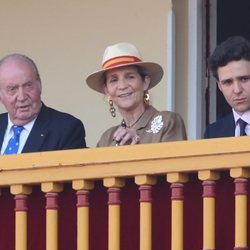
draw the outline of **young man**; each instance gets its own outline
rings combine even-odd
[[[41,82],[38,70],[34,62],[29,58],[23,55],[17,54],[13,54],[5,57],[0,61],[0,101],[5,107],[8,112],[0,115],[0,142],[1,154],[9,154],[44,151],[82,148],[86,147],[84,126],[80,120],[68,114],[60,112],[45,106],[41,100]]]
[[[232,112],[207,127],[204,138],[228,137],[246,135],[250,135],[250,42],[244,38],[239,36],[234,36],[229,38],[217,47],[212,55],[209,59],[209,65],[218,85],[218,87],[223,94],[227,102],[232,108]]]

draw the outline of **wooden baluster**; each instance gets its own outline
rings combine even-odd
[[[236,179],[234,180],[235,186],[235,245],[234,250],[246,250],[248,249],[247,244],[247,193],[247,185],[248,181],[247,179],[250,175],[249,176],[250,173],[248,169],[240,168],[230,169],[230,176]]]
[[[167,174],[167,181],[171,183],[172,195],[171,197],[172,201],[172,217],[171,224],[172,230],[171,243],[172,241],[171,249],[174,250],[183,250],[183,199],[184,201],[183,191],[184,183],[188,181],[188,176],[184,174],[178,173],[169,173],[171,174]]]
[[[11,193],[15,195],[15,204],[16,202],[15,210],[16,218],[15,241],[15,249],[18,250],[27,250],[27,216],[28,208],[27,206],[28,194],[31,194],[32,190],[33,189],[29,186],[23,185],[12,185],[11,188]]]
[[[200,180],[203,180],[202,184],[203,186],[203,250],[214,250],[215,248],[215,184],[216,184],[215,180],[219,180],[220,176],[218,172],[210,171],[211,170],[207,170],[203,171],[199,171],[198,176]]]
[[[89,200],[90,190],[94,188],[94,183],[90,181],[82,180],[74,180],[72,184],[73,189],[78,190],[76,193],[77,197],[77,250],[89,250]]]
[[[203,181],[202,186],[203,184],[203,249],[206,250],[214,250],[215,248],[215,181]]]
[[[247,198],[247,184],[248,180],[244,178],[237,178],[234,180],[235,184],[235,246],[234,250],[247,250]]]
[[[120,248],[120,198],[121,186],[122,188],[125,184],[125,183],[123,179],[115,178],[105,178],[104,181],[104,186],[109,188],[108,189],[108,193],[109,217],[108,224],[109,222],[108,235],[108,249],[111,250],[119,250]]]
[[[58,248],[58,192],[62,192],[63,188],[62,184],[56,183],[42,183],[42,191],[46,193],[45,195],[46,199],[46,250],[57,250]]]
[[[183,186],[185,186],[181,183],[173,183],[172,185],[171,183],[172,195],[171,197],[172,201],[172,218],[171,222],[172,226],[172,250],[182,250],[183,248],[183,199],[184,201],[183,192]]]
[[[153,176],[149,176],[145,175],[146,176],[136,176],[135,179],[135,183],[141,187],[139,187],[140,195],[140,250],[151,250],[152,248],[152,185],[156,184],[157,179]]]

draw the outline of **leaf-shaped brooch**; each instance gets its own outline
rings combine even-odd
[[[159,115],[157,116],[153,119],[151,123],[151,127],[150,130],[146,130],[146,132],[155,134],[159,132],[163,126],[162,115]]]

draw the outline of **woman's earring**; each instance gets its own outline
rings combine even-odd
[[[144,94],[144,102],[147,106],[149,103],[150,96],[148,92],[146,91]]]
[[[113,105],[113,102],[110,96],[109,95],[108,100],[110,108],[109,110],[111,114],[112,117],[116,117],[116,110]]]

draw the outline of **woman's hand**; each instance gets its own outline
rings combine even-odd
[[[114,135],[113,140],[116,141],[116,146],[127,145],[133,145],[138,143],[140,138],[137,134],[135,129],[131,128],[127,128],[127,127],[120,126],[115,132]]]

